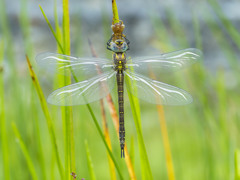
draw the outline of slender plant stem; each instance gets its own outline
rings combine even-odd
[[[164,148],[165,152],[166,163],[168,174],[168,179],[171,180],[175,180],[175,176],[173,163],[172,158],[170,145],[169,140],[165,118],[164,110],[162,105],[157,105],[157,108],[159,117],[161,132],[163,139]]]

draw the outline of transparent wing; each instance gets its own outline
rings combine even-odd
[[[65,73],[66,71],[71,72],[72,70],[77,77],[78,77],[84,74],[85,75],[89,78],[95,76],[99,74],[99,72],[105,72],[111,70],[113,66],[112,62],[110,60],[103,58],[93,58],[95,57],[89,58],[79,58],[60,54],[54,53],[42,53],[38,55],[37,54],[36,60],[39,65],[42,68],[50,72],[57,73],[65,75],[68,74],[72,74],[70,73]]]
[[[125,72],[126,75],[130,78],[132,87],[126,87],[129,88],[131,93],[135,96],[137,95],[138,98],[153,104],[172,105],[183,105],[188,104],[192,102],[192,98],[190,94],[185,91],[181,89],[161,82],[154,80],[148,78],[137,74],[135,73],[131,73]]]
[[[49,95],[47,101],[51,104],[65,106],[77,105],[90,103],[94,101],[98,100],[106,96],[113,88],[116,83],[116,72],[112,70],[111,72],[103,73],[98,76],[85,81],[80,82],[67,86],[61,88],[56,90]]]
[[[153,73],[153,77],[155,76],[157,79],[161,74],[162,73],[176,71],[180,69],[184,68],[194,63],[202,58],[202,53],[200,50],[192,48],[188,48],[190,49],[186,49],[168,53],[157,56],[150,56],[133,58],[132,60],[129,60],[127,65],[128,69],[132,71],[143,75],[148,76]]]

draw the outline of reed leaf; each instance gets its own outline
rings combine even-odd
[[[119,22],[119,18],[118,11],[117,7],[116,0],[112,0],[112,8],[113,18],[113,22],[114,24]]]
[[[73,122],[72,107],[70,106],[65,106],[67,107],[62,107],[62,111],[63,129],[65,129],[65,169],[66,175],[65,173],[65,178],[68,179],[70,178],[70,173],[76,171],[75,158],[75,147],[74,143],[73,126]],[[63,33],[63,44],[64,54],[69,55],[71,54],[70,45],[70,25],[69,6],[69,2],[68,0],[64,0],[62,1],[63,5],[63,18],[62,16],[63,21],[63,25],[62,29]],[[71,76],[64,76],[64,84],[65,86],[71,84]]]

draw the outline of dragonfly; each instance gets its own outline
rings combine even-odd
[[[130,86],[126,86],[134,96],[138,98],[154,104],[169,105],[185,105],[192,102],[192,96],[184,90],[164,83],[157,80],[163,73],[170,73],[184,68],[193,64],[202,58],[202,53],[200,50],[193,48],[185,49],[164,54],[152,56],[144,56],[133,58],[127,58],[126,53],[129,49],[130,42],[123,33],[125,26],[122,21],[116,23],[112,23],[113,34],[107,43],[107,49],[113,52],[112,59],[93,57],[81,58],[55,53],[45,53],[39,54],[36,58],[37,63],[46,70],[53,71],[55,73],[66,74],[67,70],[77,77],[85,75],[86,79],[58,89],[52,92],[47,99],[48,103],[55,105],[64,106],[82,105],[96,101],[101,99],[108,95],[114,88],[117,85],[119,115],[119,137],[121,152],[121,157],[125,157],[124,151],[125,141],[124,112],[124,90],[126,79],[127,77],[130,81]]]

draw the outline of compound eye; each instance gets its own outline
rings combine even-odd
[[[110,45],[111,50],[115,52],[117,52],[118,51],[118,47],[117,46],[115,43],[111,42]]]
[[[121,48],[123,52],[127,51],[128,47],[127,43],[125,41],[122,45],[122,48]]]

